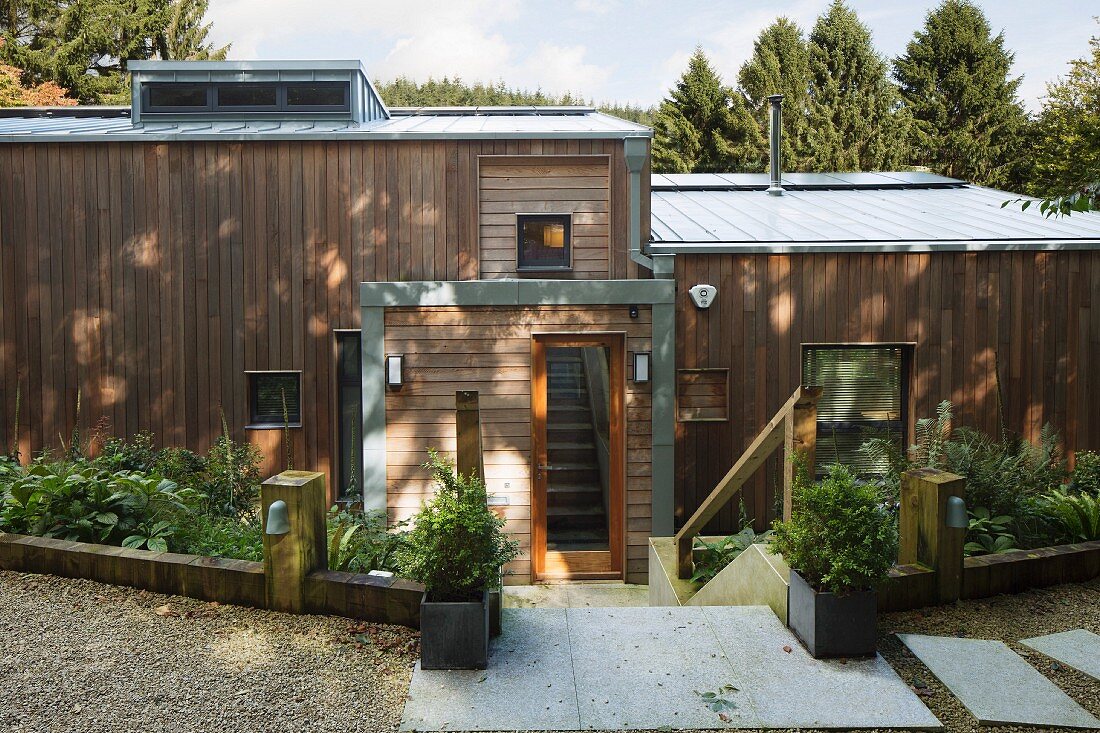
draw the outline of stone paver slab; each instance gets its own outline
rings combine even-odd
[[[898,634],[899,638],[961,702],[982,724],[1016,724],[1081,728],[1100,728],[1100,722],[1001,641],[903,634]]]
[[[941,723],[882,657],[846,660],[815,660],[767,606],[735,606],[730,607],[706,607],[704,611],[732,667],[747,672],[742,678],[743,692],[753,700],[760,727],[799,728],[893,728],[938,729]]]
[[[1077,629],[1034,638],[1024,639],[1020,643],[1032,648],[1056,660],[1096,679],[1100,680],[1100,636],[1087,630]]]
[[[741,692],[725,696],[739,707],[726,712],[730,722],[723,722],[717,713],[708,708],[698,693],[717,690],[728,683],[742,689],[743,684],[725,658],[701,608],[666,608],[568,609],[569,625],[582,727],[586,729],[624,729],[756,727],[751,701]]]
[[[401,730],[579,730],[580,725],[570,652],[565,609],[514,610],[504,609],[503,635],[491,643],[488,670],[427,670],[415,669],[401,724]]]
[[[415,668],[401,726],[402,730],[539,730],[704,729],[814,726],[820,728],[940,728],[938,721],[897,675],[880,659],[842,663],[813,660],[767,607],[668,607],[504,609],[504,636],[492,642],[487,671],[426,671]],[[737,707],[719,712],[708,708],[700,693],[719,692],[726,684],[738,689],[720,694]]]

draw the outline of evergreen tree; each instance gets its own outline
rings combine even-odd
[[[157,50],[159,58],[177,60],[224,60],[229,52],[230,44],[216,49],[207,39],[213,23],[204,22],[210,0],[171,0],[169,8],[168,22],[163,32],[158,36]]]
[[[492,85],[478,82],[470,85],[457,78],[452,79],[445,77],[440,81],[430,77],[426,82],[420,83],[406,77],[399,77],[389,82],[375,81],[375,86],[386,104],[393,107],[410,106],[414,107],[429,106],[572,105],[594,106],[591,102],[580,96],[570,93],[559,95],[547,94],[539,90],[532,91],[507,87],[502,81]],[[603,103],[595,106],[605,113],[642,124],[650,125],[654,114],[654,108],[643,108],[627,104]]]
[[[1048,85],[1043,109],[1035,125],[1034,143],[1029,156],[1032,163],[1031,179],[1028,188],[1030,193],[1045,197],[1053,197],[1056,210],[1065,213],[1100,207],[1100,36],[1090,39],[1090,52],[1085,57],[1071,61],[1069,74]]]
[[[1009,76],[1014,55],[1005,49],[1003,34],[993,35],[983,12],[969,0],[945,0],[927,15],[924,26],[907,45],[906,53],[895,61],[894,75],[900,85],[904,102],[914,121],[910,129],[910,148],[913,162],[946,175],[989,185],[1007,185],[1011,166],[1018,156],[1026,115],[1016,95],[1021,79]]]
[[[7,13],[0,19],[3,29],[0,60],[23,70],[23,84],[32,86],[52,81],[69,90],[71,94],[85,104],[124,103],[130,99],[126,71],[128,61],[162,57],[177,58],[174,53],[187,52],[187,58],[218,57],[226,49],[214,49],[204,42],[210,24],[204,25],[197,13],[207,5],[200,0],[7,0]]]
[[[783,161],[786,170],[808,170],[808,111],[810,76],[809,51],[801,30],[792,20],[781,17],[762,31],[754,43],[753,55],[740,69],[739,82],[753,116],[757,121],[762,139],[767,140],[769,119],[768,95],[783,94]]]
[[[811,81],[810,87],[808,165],[812,170],[823,171],[883,170],[897,167],[903,160],[908,125],[904,111],[899,111],[900,98],[896,88],[888,77],[888,66],[873,48],[870,31],[842,0],[835,0],[817,21],[809,37]]]
[[[688,68],[658,109],[654,123],[653,166],[655,172],[714,172],[744,170],[758,171],[763,164],[761,153],[764,147],[759,128],[753,119],[741,94],[724,86],[701,48],[697,48],[690,60]]]

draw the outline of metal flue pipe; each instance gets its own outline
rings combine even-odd
[[[782,187],[782,160],[781,156],[782,142],[782,111],[781,106],[784,95],[776,94],[767,97],[770,107],[769,132],[769,163],[770,183],[767,193],[771,195],[782,195],[784,191]]]

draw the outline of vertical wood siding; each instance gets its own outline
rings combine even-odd
[[[800,347],[807,342],[913,342],[910,422],[933,414],[937,403],[947,398],[955,404],[956,423],[996,434],[998,430],[998,376],[1007,430],[1034,441],[1048,421],[1059,431],[1068,450],[1100,448],[1100,298],[1100,252],[1009,252],[1001,253],[738,255],[683,256],[675,258],[678,287],[677,368],[729,368],[731,372],[728,423],[677,423],[677,523],[693,511],[800,381]],[[778,469],[776,458],[743,490],[747,512],[761,524],[772,517]],[[718,302],[707,312],[693,308],[686,290],[701,281],[718,287]],[[732,506],[716,519],[708,531],[736,529],[738,507]]]
[[[567,273],[532,273],[531,277],[556,277],[566,279],[608,279],[610,275],[609,238],[611,183],[608,158],[604,156],[562,157],[543,157],[532,163],[510,156],[487,156],[479,159],[479,209],[481,274],[484,279],[517,276],[517,238],[516,215],[520,213],[543,213],[572,214],[571,247],[571,270]]]
[[[478,278],[477,161],[480,155],[598,155],[610,157],[612,201],[610,276],[623,279],[639,274],[627,255],[626,174],[621,141],[491,140],[487,141],[74,143],[0,144],[0,446],[10,444],[17,387],[23,396],[18,446],[25,458],[72,432],[78,388],[82,396],[81,422],[86,429],[98,424],[118,436],[152,430],[159,442],[204,450],[220,431],[220,409],[238,438],[246,435],[265,450],[267,472],[282,468],[281,431],[247,431],[246,370],[303,370],[303,428],[295,431],[295,466],[330,472],[336,445],[334,398],[335,330],[359,328],[358,282]]]
[[[592,307],[492,308],[405,308],[388,310],[385,316],[385,352],[404,354],[403,387],[386,393],[388,503],[395,519],[409,518],[432,493],[432,481],[421,465],[430,447],[452,455],[456,447],[455,418],[455,391],[478,390],[487,488],[493,494],[508,497],[509,505],[501,508],[508,522],[507,530],[521,542],[522,556],[510,566],[509,582],[529,583],[531,571],[531,339],[532,333],[602,331],[626,333],[626,352],[651,350],[652,310],[642,306],[637,319],[631,319],[626,306]],[[645,583],[651,514],[651,384],[636,384],[630,379],[628,358],[626,409],[626,502],[627,580]]]

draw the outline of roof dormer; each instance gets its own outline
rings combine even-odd
[[[134,61],[129,66],[132,76],[132,121],[134,125],[157,121],[216,120],[237,121],[343,120],[354,124],[389,118],[389,112],[358,61]]]

